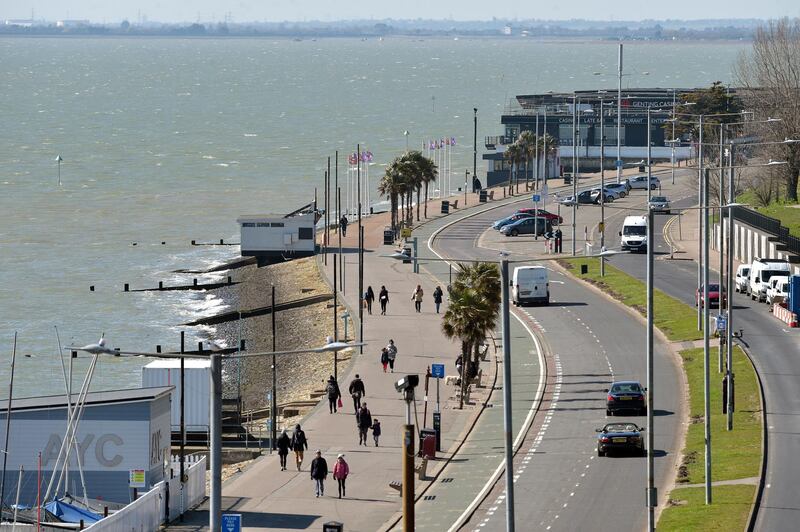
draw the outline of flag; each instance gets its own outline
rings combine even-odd
[[[450,142],[451,146],[455,146],[456,145],[456,141],[455,137],[451,137]]]
[[[449,146],[451,144],[450,139],[448,136],[446,139],[445,137],[445,144]]]
[[[433,140],[432,139],[429,143],[429,149],[431,150],[435,149],[435,145]]]

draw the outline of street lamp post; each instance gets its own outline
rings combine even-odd
[[[623,71],[623,44],[620,42],[618,50],[618,80],[617,103],[617,159],[615,163],[617,168],[617,184],[621,183],[622,177],[621,139],[621,127],[622,121],[621,114],[622,110],[621,103],[622,81]]]
[[[572,140],[572,174],[573,194],[572,217],[572,257],[576,256],[576,244],[577,240],[576,229],[576,225],[577,207],[578,201],[576,163],[577,141],[576,125],[577,121],[577,96],[573,94],[573,117]]]
[[[728,209],[727,246],[728,255],[727,268],[727,296],[726,343],[727,357],[726,382],[727,386],[726,415],[726,426],[728,431],[733,430],[733,411],[734,377],[732,369],[732,355],[733,347],[732,340],[733,288],[734,232],[734,215],[735,209]],[[729,155],[730,159],[728,201],[733,204],[735,191],[734,180],[734,145],[731,141]]]
[[[477,114],[478,108],[473,108],[474,115],[473,126],[473,177],[477,177]]]
[[[708,194],[709,170],[705,168],[703,174],[703,208],[701,212],[704,228],[702,245],[703,249],[703,302],[702,306],[703,314],[703,338],[704,360],[704,428],[705,450],[705,504],[712,504],[711,461],[711,423],[710,396],[709,323],[709,311],[710,307],[709,300],[709,229]]]
[[[655,486],[654,467],[654,417],[653,412],[654,380],[653,376],[654,354],[654,317],[653,313],[654,269],[654,247],[653,243],[655,234],[654,211],[648,205],[647,218],[647,277],[646,281],[647,287],[646,301],[647,311],[646,354],[647,352],[646,369],[647,426],[646,437],[647,469],[647,481],[646,496],[648,516],[648,531],[653,532],[655,528],[655,508],[657,504],[657,490]]]

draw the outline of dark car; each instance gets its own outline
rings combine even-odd
[[[598,434],[597,439],[597,452],[598,456],[604,456],[613,452],[632,452],[642,456],[646,455],[643,439],[641,434],[645,429],[638,426],[634,423],[608,423],[602,428],[595,429]]]
[[[523,234],[528,234],[540,236],[548,232],[552,231],[552,226],[550,222],[542,218],[527,217],[520,219],[502,227],[500,230],[501,234],[508,236],[517,236]]]
[[[646,414],[646,399],[645,390],[638,381],[618,381],[613,383],[607,391],[606,415],[614,415],[618,412],[629,411],[644,415]]]
[[[719,307],[720,301],[720,289],[719,284],[715,284],[709,283],[709,308]],[[704,301],[704,288],[702,284],[696,291],[695,305],[703,307]],[[722,292],[722,301],[723,307],[726,303],[726,294],[724,290]]]
[[[519,214],[529,214],[536,217],[543,218],[549,221],[554,225],[558,225],[563,223],[563,217],[540,208],[522,208],[515,211]]]
[[[497,230],[501,229],[503,226],[508,225],[520,219],[525,218],[531,218],[534,216],[531,214],[518,212],[511,215],[496,221],[493,223],[492,227]]]

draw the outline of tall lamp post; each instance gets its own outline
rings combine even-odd
[[[55,161],[57,162],[58,172],[58,186],[61,186],[62,184],[60,173],[60,167],[63,160],[62,156],[60,154],[56,157]]]
[[[477,176],[477,114],[478,108],[473,108],[474,115],[473,124],[473,177],[476,178]]]

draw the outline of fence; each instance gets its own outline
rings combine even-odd
[[[735,220],[751,226],[763,232],[768,233],[776,237],[778,241],[786,247],[786,251],[790,253],[800,255],[800,239],[789,234],[789,229],[781,225],[780,220],[770,217],[746,207],[737,206],[733,208]]]
[[[117,531],[129,531],[134,532],[158,530],[164,521],[172,521],[184,512],[200,503],[205,497],[206,471],[206,458],[202,457],[186,470],[187,482],[182,486],[178,476],[158,483],[149,491],[121,510],[93,524],[85,529],[94,532]]]

